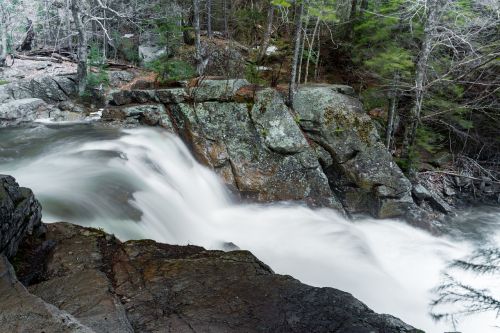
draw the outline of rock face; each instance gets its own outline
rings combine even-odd
[[[75,97],[77,92],[75,80],[70,76],[39,76],[31,79],[21,80],[15,82],[0,86],[0,127],[18,126],[22,124],[29,123],[41,119],[49,119],[55,121],[62,121],[60,120],[72,121],[85,119],[85,115],[82,108],[73,106],[69,108],[67,106],[72,104],[71,98]]]
[[[401,171],[383,145],[372,121],[363,111],[361,101],[349,95],[349,90],[342,86],[331,85],[327,86],[306,87],[299,90],[294,99],[293,105],[295,111],[300,115],[300,125],[314,144],[317,154],[334,190],[341,198],[344,206],[351,213],[368,212],[380,218],[394,217],[404,215],[409,208],[414,205],[411,193],[412,186],[410,182]]]
[[[27,99],[14,100],[0,104],[0,127],[15,126],[32,122],[39,118],[43,114],[49,114],[53,109],[42,100],[37,98],[25,98]]]
[[[26,79],[0,86],[0,103],[12,100],[31,98],[39,98],[48,103],[65,101],[75,96],[77,91],[77,86],[75,80],[72,76],[42,76],[31,79]]]
[[[25,283],[32,294],[72,315],[82,324],[97,332],[322,332],[399,332],[418,332],[395,317],[377,314],[349,294],[330,288],[316,288],[305,285],[290,277],[278,275],[247,251],[208,251],[196,246],[174,246],[156,243],[148,240],[122,243],[115,238],[99,230],[83,228],[65,223],[47,224],[47,233],[42,237],[29,237],[15,259],[19,279]],[[10,327],[13,316],[0,321],[0,330]]]
[[[0,255],[0,331],[16,333],[29,332],[74,333],[94,333],[96,332],[78,322],[73,316],[44,301],[40,298],[28,292],[26,288],[17,280],[14,270],[4,255]]]
[[[27,235],[37,233],[41,226],[41,206],[34,196],[30,189],[19,187],[14,178],[10,176],[0,175],[0,255],[4,255],[8,257],[14,256],[21,241]]]
[[[184,103],[170,105],[170,109],[179,133],[192,148],[198,159],[218,172],[229,186],[234,188],[246,198],[263,202],[282,200],[307,202],[309,205],[330,207],[342,210],[341,205],[330,190],[327,179],[322,171],[314,152],[309,146],[304,136],[294,121],[292,114],[279,95],[273,90],[265,90],[257,93],[253,102],[241,103],[229,100],[225,103],[206,101],[209,96],[225,96],[219,92],[208,94],[201,88],[195,95],[199,102],[194,104]],[[228,88],[235,89],[232,83]],[[206,89],[212,90],[213,86]]]
[[[292,110],[286,105],[280,93],[273,89],[257,89],[244,80],[203,80],[182,83],[180,87],[168,89],[119,91],[113,94],[111,102],[115,105],[105,112],[104,119],[119,119],[129,123],[140,123],[165,127],[180,135],[191,148],[198,159],[221,175],[225,182],[244,197],[263,202],[282,200],[301,201],[313,206],[325,206],[352,213],[368,213],[380,218],[399,217],[416,208],[411,192],[411,184],[401,171],[383,145],[372,121],[363,111],[361,102],[355,98],[353,88],[337,85],[309,86],[301,88],[296,95]]]

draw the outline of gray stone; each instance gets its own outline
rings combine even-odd
[[[1,297],[0,306],[0,331],[12,333],[37,332],[64,333],[96,333],[91,329],[83,325],[71,315],[42,300],[38,297],[29,293],[26,289],[17,279],[13,268],[4,256],[0,255],[0,293]]]
[[[43,100],[36,98],[30,98],[26,99],[14,100],[0,104],[0,127],[17,126],[23,123],[32,122],[39,118],[47,117],[51,109]]]
[[[268,89],[257,92],[254,105],[251,111],[252,119],[264,137],[264,141],[268,148],[279,153],[288,154],[298,153],[306,150],[309,146],[302,132],[292,116],[290,111],[277,91],[273,89]]]
[[[200,162],[211,167],[220,174],[226,184],[235,189],[245,198],[262,202],[277,201],[302,201],[314,206],[325,206],[335,208],[342,211],[342,207],[329,188],[328,181],[322,170],[314,153],[307,143],[298,126],[284,104],[277,94],[270,90],[262,93],[250,113],[247,104],[231,102],[212,102],[171,105],[171,111],[181,135],[193,149],[194,154]],[[280,126],[291,138],[276,134],[269,138],[270,133],[279,132]]]
[[[157,243],[149,240],[122,242],[96,229],[89,229],[64,223],[47,224],[47,233],[44,239],[52,241],[55,245],[48,255],[35,257],[46,262],[45,282],[33,285],[29,289],[71,313],[79,320],[99,332],[129,332],[128,322],[116,321],[123,316],[109,301],[114,295],[122,302],[128,320],[135,332],[316,332],[363,333],[383,332],[388,333],[417,333],[415,329],[395,317],[377,314],[350,294],[331,288],[317,288],[305,285],[289,276],[278,275],[248,251],[208,251],[198,246],[177,246]],[[26,257],[21,255],[16,258],[20,265],[30,268],[26,262],[42,240],[30,239]],[[109,287],[111,278],[115,287]],[[112,323],[106,323],[106,315]]]
[[[20,243],[26,235],[32,234],[38,231],[41,226],[41,206],[34,196],[30,189],[20,187],[12,176],[0,175],[0,253],[10,257],[14,256]]]
[[[430,198],[431,196],[430,192],[422,185],[421,184],[417,184],[413,186],[412,192],[416,199],[419,200],[424,200]]]
[[[222,101],[232,100],[233,97],[237,90],[241,88],[250,84],[249,82],[243,79],[229,79],[227,80],[203,80],[199,81],[195,87],[188,88],[188,95],[196,102],[217,101],[224,102]]]
[[[375,126],[369,117],[363,111],[362,105],[358,99],[352,97],[352,91],[342,86],[330,85],[302,87],[296,95],[293,102],[294,111],[300,115],[300,124],[310,140],[322,147],[318,156],[323,162],[322,166],[330,180],[330,184],[340,192],[344,205],[351,213],[368,212],[380,218],[394,217],[401,216],[413,203],[411,199],[411,184],[396,164],[381,142]],[[331,165],[324,156],[324,150],[331,156]]]

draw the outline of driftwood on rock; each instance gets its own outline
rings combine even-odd
[[[15,57],[15,58],[23,60],[40,61],[45,61],[57,63],[61,63],[64,61],[61,59],[53,57],[35,56],[28,56],[20,54],[17,54],[13,56]]]

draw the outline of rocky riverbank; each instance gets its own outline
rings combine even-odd
[[[40,207],[30,190],[19,187],[11,177],[0,176],[1,234],[10,236],[0,238],[0,293],[2,297],[0,304],[0,330],[7,332],[159,332],[332,332],[418,332],[414,328],[391,316],[377,314],[349,294],[332,288],[316,288],[305,285],[291,277],[278,275],[247,251],[208,251],[198,246],[173,246],[146,240],[123,242],[100,230],[63,223],[41,224]]]
[[[463,194],[473,193],[474,198],[486,198],[493,202],[500,196],[500,186],[486,177],[478,193],[477,186],[463,186],[464,178],[442,177],[439,182],[431,181],[425,175],[408,180],[383,145],[374,123],[365,112],[362,104],[350,87],[337,85],[313,85],[302,87],[297,94],[292,106],[288,106],[279,90],[258,88],[243,80],[207,79],[179,82],[174,87],[160,88],[149,78],[136,71],[113,71],[109,73],[111,88],[98,92],[104,105],[85,107],[75,102],[76,85],[72,76],[65,73],[54,75],[43,75],[43,71],[37,76],[18,79],[0,87],[0,126],[17,126],[38,120],[75,121],[87,119],[92,114],[103,113],[100,121],[123,127],[143,125],[161,127],[181,137],[200,162],[214,170],[234,193],[243,200],[262,202],[293,201],[316,207],[331,207],[348,215],[369,214],[378,218],[402,217],[413,224],[438,232],[444,217],[464,205]]]

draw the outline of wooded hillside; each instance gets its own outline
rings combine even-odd
[[[0,64],[8,66],[12,57],[77,62],[80,95],[106,86],[108,65],[141,66],[155,72],[158,84],[199,76],[244,77],[258,86],[277,86],[288,92],[290,102],[300,85],[328,82],[351,85],[362,96],[366,111],[378,121],[380,134],[385,137],[386,145],[406,171],[431,171],[446,164],[453,165],[453,170],[474,177],[497,181],[500,161],[499,62],[499,3],[493,0],[271,0],[201,0],[183,1],[177,0],[0,0]]]

